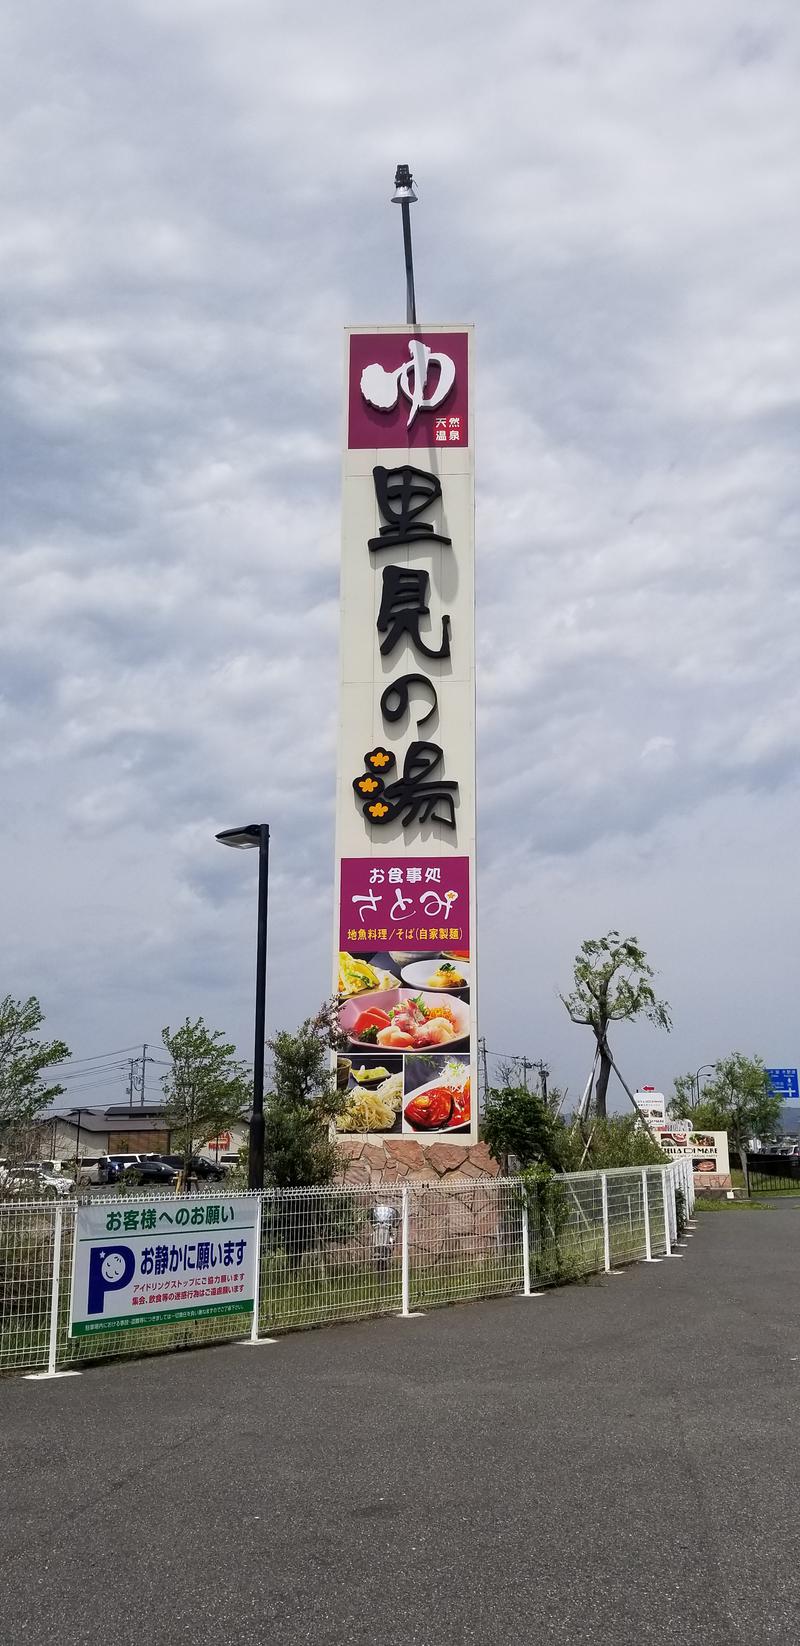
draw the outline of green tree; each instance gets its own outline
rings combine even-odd
[[[331,1122],[342,1107],[342,1093],[338,1091],[330,1057],[331,1047],[337,1044],[336,1007],[331,1001],[313,1018],[306,1020],[295,1033],[280,1031],[268,1044],[273,1057],[271,1087],[265,1101],[265,1173],[268,1184],[282,1188],[331,1183],[341,1166],[341,1156],[331,1138]]]
[[[749,1195],[749,1178],[747,1166],[748,1139],[773,1133],[781,1115],[782,1097],[773,1092],[762,1059],[757,1056],[750,1058],[738,1052],[714,1062],[714,1074],[704,1083],[702,1100],[693,1110],[691,1116],[695,1130],[727,1131],[730,1147],[739,1154],[746,1188]]]
[[[508,1170],[508,1156],[515,1156],[523,1170],[537,1163],[543,1163],[555,1170],[560,1169],[562,1138],[565,1128],[538,1092],[528,1090],[524,1085],[506,1085],[501,1088],[489,1088],[486,1094],[482,1124],[482,1136],[493,1158],[502,1163],[504,1170]]]
[[[220,1131],[245,1118],[251,1105],[252,1091],[251,1077],[247,1065],[235,1058],[235,1045],[225,1042],[222,1030],[209,1030],[201,1016],[194,1024],[188,1018],[174,1033],[167,1025],[162,1032],[162,1041],[171,1061],[171,1067],[161,1080],[166,1101],[164,1117],[174,1135],[186,1166],[197,1149]]]
[[[668,1163],[668,1158],[655,1141],[650,1131],[641,1123],[635,1114],[598,1118],[590,1123],[588,1139],[578,1127],[565,1132],[565,1146],[562,1152],[563,1167],[566,1171],[587,1170],[601,1170],[628,1166],[663,1165]]]
[[[38,999],[32,996],[25,1001],[18,1001],[7,995],[0,1003],[0,1131],[13,1131],[28,1126],[37,1119],[52,1100],[63,1093],[65,1087],[56,1083],[48,1084],[44,1077],[46,1071],[70,1057],[70,1050],[64,1042],[57,1040],[46,1042],[39,1035],[44,1018]]]
[[[668,1113],[672,1119],[683,1119],[688,1117],[693,1113],[695,1097],[695,1077],[691,1072],[683,1075],[675,1076],[673,1084],[673,1095],[668,1105]]]
[[[607,1091],[611,1068],[611,1058],[607,1038],[610,1023],[617,1021],[632,1021],[641,1016],[667,1031],[672,1027],[668,1004],[657,999],[651,981],[655,974],[635,936],[623,938],[613,929],[604,938],[584,940],[574,963],[574,985],[570,994],[560,996],[572,1022],[592,1028],[599,1055],[599,1069],[595,1085],[594,1104],[597,1116],[604,1119],[607,1109]]]

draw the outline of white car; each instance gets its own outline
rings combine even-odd
[[[107,1169],[108,1156],[94,1154],[81,1157],[78,1166],[78,1181],[81,1185],[86,1184],[99,1184],[105,1180],[104,1175]]]
[[[74,1190],[72,1180],[63,1175],[44,1171],[36,1166],[8,1166],[0,1169],[0,1189],[7,1194],[22,1195],[32,1198],[44,1198],[53,1194],[60,1198],[68,1197]]]
[[[75,1185],[71,1178],[59,1172],[42,1170],[39,1174],[40,1183],[47,1193],[52,1192],[61,1198],[69,1197],[75,1190]]]

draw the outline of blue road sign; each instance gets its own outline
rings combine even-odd
[[[780,1096],[785,1104],[791,1104],[800,1105],[800,1088],[798,1082],[798,1070],[794,1068],[768,1068],[766,1072],[774,1093]]]

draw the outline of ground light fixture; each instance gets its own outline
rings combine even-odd
[[[268,824],[252,824],[218,832],[215,838],[222,844],[240,849],[258,849],[259,857],[254,1057],[253,1066],[253,1101],[249,1129],[248,1154],[248,1185],[251,1190],[262,1190],[264,1182],[264,1084],[266,988],[267,926],[270,828]]]

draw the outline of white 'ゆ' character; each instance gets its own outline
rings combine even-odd
[[[446,354],[433,351],[419,339],[411,339],[408,344],[410,359],[394,371],[388,371],[377,362],[366,366],[361,374],[360,385],[363,398],[375,409],[388,412],[397,407],[400,391],[411,404],[406,427],[410,427],[420,410],[432,410],[441,405],[453,386],[455,379],[455,362]],[[432,394],[426,399],[428,368],[432,360],[439,368],[439,380]]]

